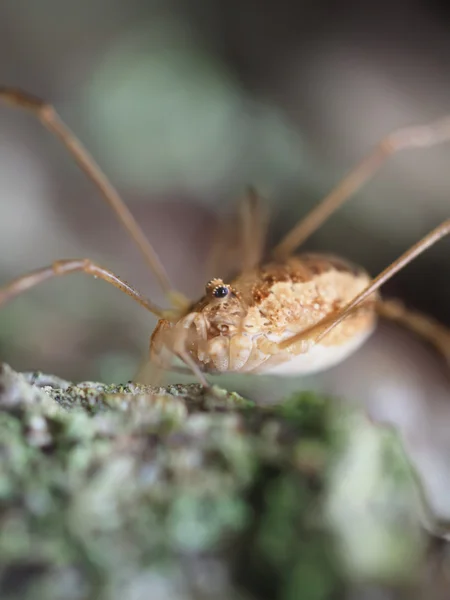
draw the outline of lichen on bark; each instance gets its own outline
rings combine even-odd
[[[18,374],[2,364],[0,378],[0,597],[5,600],[14,598],[152,600],[236,599],[323,600],[342,596],[351,578],[341,556],[338,530],[326,518],[324,507],[329,501],[329,474],[347,439],[345,429],[336,428],[330,401],[313,394],[301,394],[277,406],[261,407],[235,394],[216,389],[212,395],[196,384],[154,388],[132,384],[111,385],[89,382],[77,385],[39,373]]]

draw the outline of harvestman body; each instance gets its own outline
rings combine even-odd
[[[150,341],[150,359],[164,369],[171,369],[174,357],[178,357],[192,370],[204,386],[209,385],[204,374],[230,372],[288,374],[306,374],[325,369],[340,362],[359,348],[373,331],[378,314],[408,327],[432,343],[450,360],[450,332],[430,318],[407,310],[398,302],[381,300],[378,289],[412,260],[450,232],[450,220],[445,221],[411,248],[374,279],[363,270],[332,256],[313,254],[294,256],[293,252],[340,206],[371,178],[390,155],[404,148],[428,147],[450,139],[450,117],[428,125],[399,130],[385,137],[366,158],[344,178],[318,206],[292,229],[273,251],[269,260],[263,263],[266,221],[256,195],[250,190],[241,206],[239,216],[242,261],[240,274],[229,282],[216,278],[207,284],[205,295],[194,304],[173,288],[155,251],[112,185],[86,150],[60,119],[52,107],[38,98],[17,89],[0,87],[0,99],[14,106],[31,111],[63,144],[97,188],[136,243],[165,292],[172,308],[165,310],[157,306],[111,272],[87,259],[63,260],[19,278],[0,288],[0,305],[48,278],[79,271],[98,277],[117,287],[158,317],[159,321]]]

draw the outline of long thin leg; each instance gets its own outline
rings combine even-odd
[[[130,285],[106,269],[96,264],[89,259],[69,259],[55,262],[50,266],[39,269],[12,281],[0,289],[0,306],[11,300],[22,293],[51,278],[77,272],[83,272],[105,281],[122,291],[142,306],[160,318],[160,322],[157,327],[170,328],[169,318],[175,321],[180,317],[174,310],[164,310],[151,302]],[[184,328],[178,328],[173,337],[173,353],[181,358],[205,388],[210,387],[204,375],[192,359],[186,349],[186,343],[188,330]]]
[[[376,310],[380,317],[397,323],[413,332],[415,334],[428,342],[440,352],[450,365],[450,330],[434,319],[417,311],[412,310],[405,307],[401,301],[391,300],[378,300],[376,304]]]
[[[423,252],[429,248],[442,238],[450,233],[450,219],[445,221],[414,245],[395,261],[374,279],[369,286],[358,295],[338,313],[330,317],[326,317],[318,323],[291,337],[280,343],[280,348],[285,348],[298,341],[311,338],[311,336],[315,336],[315,343],[317,343],[335,327],[340,323],[362,303],[385,283]]]
[[[191,303],[181,294],[173,289],[166,272],[158,256],[139,225],[109,180],[86,149],[60,118],[53,107],[41,99],[18,89],[0,86],[0,99],[11,106],[31,112],[62,143],[78,164],[82,170],[98,189],[106,202],[111,207],[119,221],[126,229],[139,248],[169,299],[176,307],[185,308]]]
[[[24,276],[18,278],[0,288],[0,306],[11,300],[18,295],[51,278],[65,275],[76,272],[83,272],[105,281],[124,292],[143,307],[160,318],[167,317],[168,311],[165,311],[151,302],[131,286],[109,271],[87,259],[71,259],[56,261],[50,266],[36,270]]]
[[[264,253],[266,241],[268,221],[268,213],[258,193],[253,187],[249,187],[244,197],[239,204],[239,216],[241,232],[242,246],[242,271],[246,272],[256,267],[261,263]]]
[[[253,187],[248,187],[244,194],[238,199],[235,210],[232,215],[227,217],[218,229],[207,264],[207,270],[209,278],[219,276],[225,280],[239,272],[247,272],[258,265],[262,261],[266,245],[266,237],[268,225],[268,211],[257,191]]]
[[[412,148],[428,147],[450,140],[450,116],[426,125],[401,129],[388,135],[377,144],[371,153],[362,160],[311,212],[292,228],[289,232],[275,248],[273,253],[276,258],[281,260],[286,258],[326,221],[333,213],[367,182],[371,179],[390,156],[403,149]]]

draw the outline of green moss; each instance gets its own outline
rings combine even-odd
[[[303,393],[294,395],[279,405],[276,412],[281,417],[292,423],[303,435],[312,436],[320,439],[326,437],[329,425],[329,399],[310,392]]]
[[[336,554],[335,534],[323,517],[322,506],[327,493],[327,470],[335,450],[332,417],[327,400],[311,394],[301,394],[276,407],[260,407],[236,395],[215,388],[212,394],[195,385],[154,388],[129,384],[112,386],[95,383],[73,384],[38,373],[18,375],[3,364],[0,374],[0,595],[2,599],[118,598],[225,599],[324,600],[339,595],[347,584]]]

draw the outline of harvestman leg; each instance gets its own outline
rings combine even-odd
[[[11,300],[20,294],[52,278],[76,272],[82,272],[105,281],[125,293],[142,306],[168,324],[170,323],[166,318],[172,311],[166,311],[152,303],[135,289],[112,273],[88,259],[69,259],[55,262],[50,266],[39,269],[12,281],[0,289],[0,306]],[[179,356],[187,365],[205,388],[210,387],[205,377],[185,349],[185,336],[175,334],[173,353]]]
[[[106,176],[86,149],[60,118],[52,106],[41,99],[21,90],[0,86],[0,99],[13,106],[30,112],[35,115],[46,128],[59,139],[86,175],[99,190],[107,204],[112,208],[119,221],[126,229],[141,251],[173,306],[177,308],[182,315],[190,304],[189,300],[173,288],[158,256],[135,219]],[[148,300],[133,288],[109,271],[97,265],[88,259],[59,260],[51,266],[40,269],[13,281],[0,290],[0,305],[28,289],[53,277],[76,272],[83,272],[102,279],[126,293],[145,308],[160,318],[170,315],[175,311],[165,311]],[[182,342],[176,339],[176,352],[192,370],[202,384],[208,387],[206,379],[187,353]]]
[[[411,148],[423,148],[450,141],[450,116],[429,124],[401,129],[389,134],[378,143],[370,154],[363,159],[319,204],[290,231],[274,249],[273,254],[276,258],[282,260],[286,258],[325,222],[330,216],[367,182],[373,177],[390,156],[401,150]]]
[[[162,288],[173,305],[181,310],[185,310],[190,303],[182,294],[173,289],[166,272],[157,254],[130,211],[121,198],[109,180],[86,149],[60,118],[55,110],[51,105],[39,98],[18,89],[0,86],[0,100],[14,107],[31,112],[64,146],[72,156],[85,174],[98,189],[106,202],[139,248],[149,266],[157,278]]]
[[[367,299],[385,283],[422,253],[444,237],[450,233],[450,219],[445,221],[414,245],[383,271],[358,295],[340,311],[335,315],[323,319],[316,324],[278,344],[281,350],[298,341],[314,338],[314,342],[317,343],[355,310]],[[448,356],[450,347],[450,332],[447,340],[447,333],[437,334],[438,325],[431,326],[431,318],[428,327],[424,320],[420,323],[416,316],[408,319],[405,315],[402,319],[397,311],[396,320],[407,326],[415,332],[423,335],[430,340],[434,340],[435,345]],[[395,319],[395,313],[391,310],[389,311],[386,304],[385,316]],[[442,332],[447,331],[442,326]]]
[[[146,298],[131,286],[112,273],[88,259],[69,259],[55,262],[50,266],[38,269],[24,276],[18,278],[0,288],[0,306],[11,300],[20,294],[51,278],[65,275],[76,272],[83,272],[94,277],[101,279],[112,285],[128,295],[146,309],[160,318],[162,318],[167,312],[154,304]]]
[[[237,202],[236,211],[221,224],[215,237],[215,241],[208,262],[207,269],[208,273],[225,279],[234,275],[234,271],[244,273],[254,268],[260,264],[265,252],[268,223],[268,211],[257,191],[253,187],[249,186],[242,196]]]
[[[249,187],[244,197],[238,205],[241,234],[242,253],[243,259],[241,272],[246,272],[255,268],[262,262],[264,254],[267,234],[268,222],[268,212],[261,199],[257,191],[253,187]]]
[[[397,323],[405,327],[431,344],[443,355],[448,364],[450,364],[450,330],[432,318],[419,312],[406,308],[403,303],[397,300],[378,300],[376,306],[376,311],[381,317]]]

